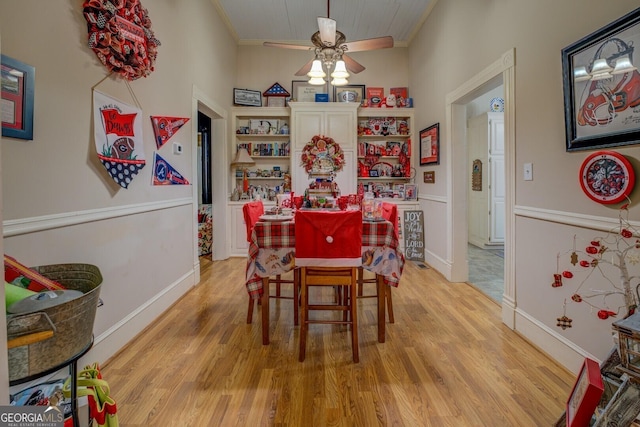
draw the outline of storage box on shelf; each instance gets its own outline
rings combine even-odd
[[[286,106],[282,108],[270,107],[238,107],[232,109],[232,121],[235,133],[232,139],[231,155],[233,159],[238,149],[245,148],[256,164],[247,168],[247,178],[249,182],[249,194],[243,194],[242,187],[244,174],[242,168],[231,169],[231,199],[254,198],[258,194],[264,199],[275,199],[275,194],[284,190],[290,185],[290,155],[289,110]]]
[[[361,108],[358,112],[358,183],[364,186],[364,190],[372,192],[378,197],[391,197],[404,199],[404,184],[410,181],[413,171],[412,140],[413,110],[409,108]]]

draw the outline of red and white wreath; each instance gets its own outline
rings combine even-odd
[[[139,0],[86,0],[83,5],[83,12],[88,24],[88,34],[89,46],[96,54],[102,63],[111,71],[115,72],[130,81],[147,76],[153,71],[158,47],[160,43],[151,29],[151,21],[145,8],[141,5]]]
[[[344,165],[344,154],[339,144],[329,137],[321,135],[316,135],[307,143],[303,149],[301,157],[301,164],[307,173],[316,172],[337,172],[342,170]]]

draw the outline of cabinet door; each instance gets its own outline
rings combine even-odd
[[[324,133],[332,138],[337,142],[338,142],[343,150],[350,149],[355,149],[355,135],[357,127],[357,118],[353,111],[331,111],[326,112]],[[348,164],[356,164],[354,163],[345,163]]]
[[[319,111],[300,111],[295,113],[294,120],[293,120],[295,128],[293,132],[294,137],[292,142],[295,149],[301,149],[316,135],[325,135],[324,114]],[[335,139],[333,140],[339,141],[332,135],[328,135]]]
[[[246,240],[246,227],[242,210],[242,205],[234,205],[230,207],[231,232],[231,236],[230,240],[231,244],[230,252],[231,256],[247,256],[249,244]]]
[[[488,130],[486,116],[482,116],[470,119],[467,134],[468,153],[467,168],[469,178],[468,181],[468,208],[467,212],[468,224],[468,241],[473,244],[480,247],[488,243],[489,239],[489,198],[490,174]],[[481,184],[478,190],[472,189],[471,177],[473,173],[474,166],[473,163],[476,159],[480,161],[479,167],[481,168]]]
[[[490,209],[490,230],[489,239],[490,243],[504,243],[505,201],[505,176],[504,153],[504,119],[500,116],[490,119],[489,128],[491,168]]]

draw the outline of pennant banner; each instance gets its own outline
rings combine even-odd
[[[122,187],[126,189],[136,175],[146,164],[143,147],[142,122],[141,124],[142,111],[136,107],[123,103],[100,92],[94,90],[93,94],[94,114],[94,136],[96,149],[99,159],[112,178]]]
[[[180,128],[188,122],[190,118],[184,118],[161,116],[151,116],[152,125],[154,131],[157,148],[160,149]]]
[[[153,185],[189,185],[189,181],[179,173],[164,159],[155,151],[154,158]]]

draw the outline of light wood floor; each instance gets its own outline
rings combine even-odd
[[[103,366],[103,374],[117,403],[120,426],[377,426],[551,426],[561,414],[574,377],[501,323],[499,305],[469,285],[448,283],[432,269],[422,269],[408,261],[399,288],[393,290],[395,324],[387,324],[386,344],[377,343],[375,299],[359,299],[360,364],[352,363],[349,333],[340,325],[311,325],[305,363],[298,362],[298,327],[293,327],[291,301],[283,300],[271,303],[271,345],[261,345],[260,315],[256,312],[252,325],[246,325],[247,294],[244,289],[245,260],[237,258],[214,262],[201,260],[203,282],[178,302],[130,344]]]

